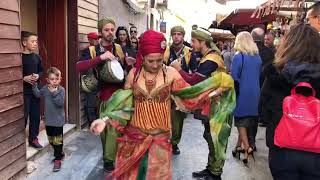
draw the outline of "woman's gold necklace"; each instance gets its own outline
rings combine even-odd
[[[160,71],[160,69],[157,74],[157,75],[156,75],[150,80],[149,81],[146,77],[146,73],[144,69],[143,74],[143,76],[145,80],[145,85],[148,92],[150,95],[150,93],[155,86],[157,81],[156,80],[158,75],[159,75]]]

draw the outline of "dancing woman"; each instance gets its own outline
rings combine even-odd
[[[172,179],[172,147],[170,143],[171,133],[171,120],[170,116],[171,106],[171,98],[172,96],[180,110],[187,110],[202,109],[203,114],[210,115],[213,127],[211,131],[215,138],[215,145],[220,146],[219,152],[225,152],[226,144],[227,139],[230,133],[230,126],[225,118],[231,114],[235,105],[235,94],[233,90],[233,82],[232,77],[223,72],[218,72],[212,77],[194,86],[189,85],[174,68],[163,65],[163,55],[166,47],[165,38],[161,33],[148,29],[140,40],[140,46],[138,54],[136,68],[132,69],[128,75],[124,90],[117,91],[106,103],[106,108],[101,108],[102,117],[92,123],[91,130],[95,133],[101,133],[106,126],[106,122],[111,124],[124,134],[118,139],[119,143],[116,161],[116,168],[110,176],[116,179],[124,179],[128,180],[143,179],[154,179],[165,180]],[[218,107],[208,96],[214,96],[221,95],[220,101]],[[218,153],[217,158],[224,158],[224,153]]]

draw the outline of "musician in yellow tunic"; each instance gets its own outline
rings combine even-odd
[[[164,64],[168,66],[174,61],[178,59],[182,60],[181,61],[181,66],[182,70],[186,72],[186,73],[193,72],[196,70],[198,64],[196,58],[197,53],[192,53],[192,49],[187,46],[184,45],[184,41],[185,31],[183,27],[181,26],[174,26],[171,30],[171,34],[172,40],[173,42],[171,46],[166,48],[166,50],[164,54]],[[179,143],[181,139],[184,119],[186,118],[186,113],[176,110],[176,107],[173,103],[172,108],[171,116],[172,120],[172,136],[171,143],[172,141],[173,154],[177,155],[180,154],[180,150],[178,146]]]
[[[101,40],[99,44],[95,46],[90,46],[84,50],[81,56],[80,60],[77,64],[77,72],[85,72],[92,71],[97,68],[98,72],[104,73],[102,70],[103,64],[107,61],[117,58],[122,65],[126,59],[120,45],[113,42],[114,38],[115,26],[116,26],[115,22],[112,18],[106,17],[99,20],[97,25],[98,27],[99,33],[101,36]],[[116,138],[120,135],[112,126],[108,126],[102,134],[101,132],[101,139],[103,150],[104,171],[109,172],[114,169],[114,162],[116,154],[116,146],[117,148]],[[113,83],[105,82],[100,78],[98,80],[99,82],[97,87],[98,95],[98,99],[102,104],[108,100],[112,95],[116,91],[123,88],[124,82],[117,83]],[[92,89],[87,87],[82,86],[83,89],[88,89],[88,91]]]
[[[199,28],[192,31],[191,35],[192,37],[192,46],[194,51],[201,53],[202,58],[200,60],[195,72],[191,73],[186,73],[181,67],[181,61],[176,61],[170,64],[177,69],[185,81],[192,85],[199,83],[209,78],[216,72],[222,69],[226,70],[225,69],[223,60],[218,49],[214,43],[210,32],[205,29]],[[224,163],[224,159],[216,159],[216,149],[211,133],[210,120],[208,116],[204,116],[197,112],[194,113],[196,119],[201,119],[204,126],[204,131],[203,135],[208,145],[209,150],[207,167],[204,170],[191,173],[196,178],[213,179],[220,179]]]

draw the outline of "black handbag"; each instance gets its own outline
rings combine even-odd
[[[238,97],[240,93],[239,90],[240,92],[240,85],[239,81],[234,81],[234,85],[236,96]],[[242,53],[241,54],[241,58],[242,56],[241,61],[241,66],[240,73],[240,77],[241,79],[242,72],[244,61],[244,57]]]

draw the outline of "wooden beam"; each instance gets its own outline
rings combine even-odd
[[[1,0],[0,3],[0,7],[3,9],[7,9],[7,10],[19,12],[20,11],[19,6],[19,0]]]
[[[0,99],[0,113],[4,112],[13,108],[15,108],[19,106],[23,105],[24,101],[23,103],[23,95],[22,93],[18,93],[20,94],[16,94],[5,98]]]
[[[4,169],[6,167],[18,159],[26,154],[26,148],[25,144],[22,144],[18,146],[2,156],[0,156],[0,170]]]
[[[24,118],[21,119],[16,121],[12,123],[5,125],[7,126],[0,127],[0,142],[5,141],[3,140],[7,140],[7,139],[12,137],[20,132],[25,129],[25,122]]]
[[[27,161],[26,160],[26,156],[24,155],[21,157],[13,163],[8,166],[2,170],[0,172],[0,177],[11,177],[15,175],[17,173],[24,169],[26,166]]]
[[[13,95],[18,93],[22,93],[23,91],[23,87],[22,83],[23,84],[22,80],[16,80],[18,81],[14,81],[5,83],[1,83],[0,86],[0,98],[1,98]]]
[[[78,14],[76,14],[82,17],[84,17],[94,20],[98,20],[98,13],[90,11],[86,9],[79,7],[78,8]]]
[[[20,39],[20,30],[19,26],[14,25],[0,24],[0,38],[11,39]]]
[[[21,44],[19,39],[15,40],[9,39],[0,39],[0,44],[5,45],[0,48],[0,53],[21,53]]]
[[[17,25],[19,26],[20,24],[19,13],[17,12],[7,10],[3,9],[0,9],[0,23],[6,24]]]
[[[68,87],[69,85],[68,92],[68,98],[69,106],[67,114],[68,112],[68,122],[70,123],[77,124],[77,128],[81,129],[80,128],[80,109],[79,111],[80,104],[79,100],[80,95],[79,76],[79,75],[76,70],[76,64],[79,58],[78,37],[78,5],[77,1],[69,0],[68,0],[67,4],[68,24],[68,28],[67,26],[68,32]]]
[[[24,118],[24,110],[23,105],[21,105],[19,106],[14,108],[0,113],[0,127],[2,127],[6,125],[7,124],[11,123],[20,119]]]
[[[91,11],[94,12],[98,12],[98,6],[91,3],[87,2],[83,0],[78,0],[78,6]]]
[[[12,81],[21,80],[22,78],[22,74],[21,67],[13,67],[11,68],[1,69],[0,74],[0,83],[4,83]]]
[[[22,65],[21,55],[19,54],[0,54],[0,69],[11,67],[23,66]]]
[[[22,144],[26,143],[25,142],[25,134],[24,130],[15,135],[13,137],[6,140],[0,143],[0,155],[1,157],[4,153],[5,154],[13,149],[14,149]]]

